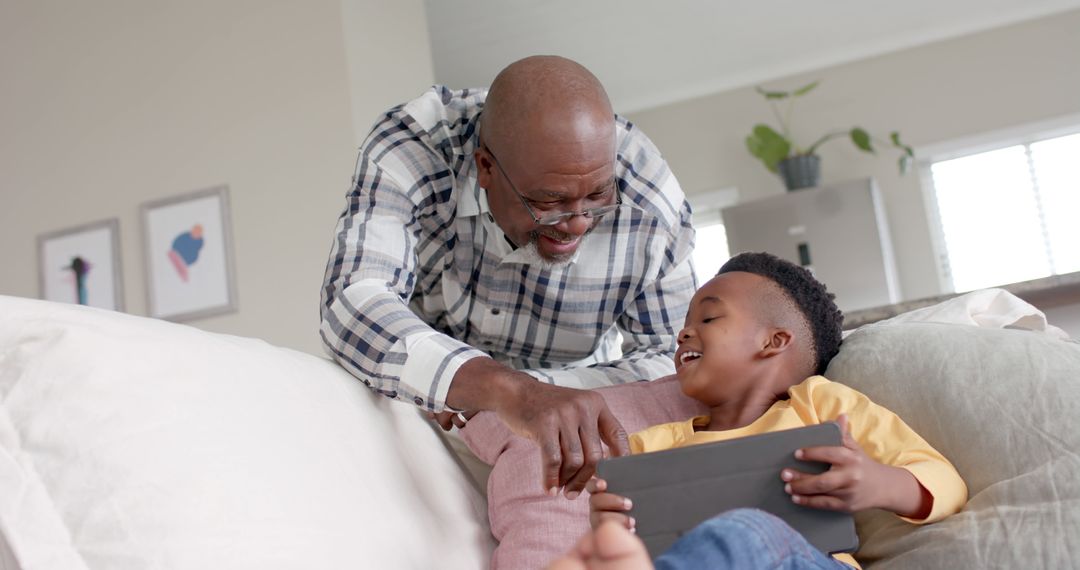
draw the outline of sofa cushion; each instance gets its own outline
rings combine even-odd
[[[1061,568],[1075,565],[1080,542],[1080,395],[1080,346],[1042,333],[934,323],[907,323],[864,327],[849,336],[825,373],[833,380],[850,385],[898,414],[951,461],[968,484],[970,499],[964,511],[938,523],[921,527],[909,525],[888,513],[870,511],[856,517],[862,545],[856,556],[876,568]]]
[[[204,332],[195,328],[96,309],[0,296],[0,566],[25,569],[266,568],[481,568],[490,553],[480,500],[430,425],[414,408],[377,397],[333,362],[256,340]]]

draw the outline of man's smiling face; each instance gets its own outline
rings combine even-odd
[[[481,186],[486,189],[491,214],[507,236],[516,246],[531,249],[545,262],[562,263],[572,258],[580,246],[584,236],[593,230],[601,219],[579,215],[564,217],[554,225],[542,225],[536,221],[571,212],[576,213],[616,204],[618,189],[614,174],[614,134],[612,129],[601,129],[594,136],[544,145],[531,152],[522,160],[521,153],[495,151],[486,140],[477,154]]]
[[[584,211],[606,208],[609,214],[618,197],[615,181],[616,147],[615,115],[603,87],[595,77],[580,65],[561,58],[538,56],[507,68],[495,78],[486,98],[479,124],[479,143],[474,151],[478,184],[486,191],[490,214],[506,236],[516,247],[530,249],[545,263],[561,263],[570,260],[581,246],[583,237],[601,221],[600,217],[577,215]]]

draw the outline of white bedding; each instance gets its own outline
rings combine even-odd
[[[208,333],[193,328],[101,310],[0,296],[0,567],[22,569],[433,568],[481,568],[490,550],[483,503],[430,427],[412,408],[377,397],[332,362],[255,340]]]
[[[970,292],[927,307],[913,310],[866,326],[873,327],[904,323],[929,322],[970,325],[985,328],[1006,328],[1041,332],[1059,339],[1067,339],[1068,335],[1065,331],[1048,323],[1046,315],[1037,308],[1004,289],[990,288]]]

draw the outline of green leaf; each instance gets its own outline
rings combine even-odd
[[[855,146],[864,151],[874,154],[875,152],[871,144],[871,139],[869,133],[863,129],[857,127],[850,130],[850,136]]]
[[[760,123],[753,126],[752,134],[756,137],[765,140],[783,139],[783,136],[781,135],[768,125]]]
[[[791,149],[790,142],[766,124],[757,124],[746,140],[747,149],[752,155],[760,159],[770,171],[775,172],[779,161],[787,157]]]
[[[757,92],[764,96],[767,99],[772,100],[785,99],[789,97],[790,93],[782,91],[767,91],[760,87],[756,87]]]
[[[760,157],[762,153],[762,145],[761,141],[752,135],[746,136],[745,142],[748,150],[752,155],[756,157]]]
[[[794,91],[792,95],[796,97],[804,95],[812,90],[817,87],[821,80],[818,80],[813,82]]]
[[[900,140],[898,131],[893,131],[890,135],[890,139],[893,145],[911,159],[915,158],[913,148],[905,144]]]

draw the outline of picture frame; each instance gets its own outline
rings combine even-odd
[[[145,203],[139,206],[142,220],[148,316],[179,322],[232,312],[238,310],[234,264],[228,186],[219,186]]]
[[[110,310],[124,311],[124,302],[119,235],[119,222],[116,217],[38,235],[37,241],[39,272],[39,297],[45,300],[78,304]]]

